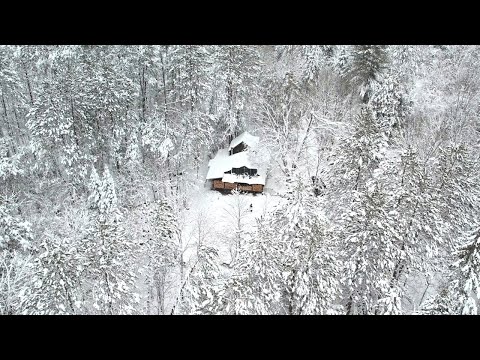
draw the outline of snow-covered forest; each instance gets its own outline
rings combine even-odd
[[[0,53],[0,314],[455,314],[478,314],[480,297],[480,46],[341,45],[275,46],[216,45],[2,46]],[[206,179],[210,159],[244,130],[260,139],[251,160],[267,171],[263,193],[219,192]]]

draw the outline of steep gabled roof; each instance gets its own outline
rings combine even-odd
[[[251,147],[255,147],[259,140],[259,137],[251,135],[251,134],[246,131],[245,131],[237,137],[232,140],[231,142],[228,150],[235,148],[235,147],[243,142],[244,143],[248,146]]]
[[[252,153],[249,150],[240,152],[235,154],[229,155],[229,150],[243,142],[250,148],[255,147],[259,140],[259,138],[248,133],[249,132],[244,132],[239,136],[232,140],[228,149],[220,149],[214,158],[210,160],[208,165],[209,167],[206,178],[207,180],[218,179],[222,179],[222,181],[232,183],[237,182],[251,184],[261,184],[265,185],[265,176],[262,170],[260,169],[252,163],[250,157]],[[257,169],[258,174],[254,176],[250,176],[231,174],[224,174],[234,168],[240,168],[244,166],[250,169]]]
[[[225,172],[230,170],[233,168],[239,168],[243,166],[252,169],[258,168],[252,164],[248,156],[249,152],[247,151],[241,152],[231,155],[230,156],[228,150],[224,149],[219,149],[215,157],[209,161],[209,167],[206,179],[215,179],[222,178]]]

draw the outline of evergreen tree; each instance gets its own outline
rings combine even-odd
[[[244,315],[259,314],[263,315],[285,313],[281,300],[283,280],[281,270],[280,249],[274,229],[268,226],[268,222],[264,220],[257,223],[258,233],[251,233],[247,230],[243,234],[239,247],[238,255],[232,267],[232,274],[219,290],[217,302],[213,304],[214,313],[221,314],[233,314]]]
[[[177,303],[172,310],[172,315],[177,311],[176,307],[179,303],[179,310],[181,314],[215,314],[212,310],[213,305],[218,302],[219,280],[218,249],[204,244],[198,244],[196,259],[185,279],[182,285]]]
[[[438,195],[435,206],[441,213],[441,215],[445,222],[450,225],[452,232],[444,235],[456,237],[461,234],[465,228],[475,221],[478,210],[479,189],[478,182],[478,170],[473,161],[472,154],[468,147],[464,144],[450,144],[441,148],[436,165],[436,174],[437,174],[435,187]]]
[[[130,314],[135,312],[135,305],[138,301],[138,296],[135,292],[136,273],[133,261],[135,260],[137,250],[134,243],[125,236],[125,231],[122,225],[122,216],[118,207],[114,183],[108,167],[105,167],[100,187],[97,189],[99,196],[95,205],[95,216],[92,231],[85,245],[88,258],[88,265],[91,301],[93,309],[88,310],[103,314]]]
[[[82,254],[78,252],[78,248],[67,239],[63,239],[46,236],[45,240],[40,244],[39,253],[33,264],[33,272],[30,284],[23,296],[24,301],[23,306],[26,314],[55,315],[78,314],[82,310],[81,275],[83,270],[82,263]]]
[[[142,212],[142,216],[147,219],[149,226],[144,231],[142,235],[145,247],[147,262],[146,268],[147,274],[146,282],[151,289],[151,293],[157,304],[157,314],[164,314],[166,310],[165,299],[165,294],[167,290],[167,283],[173,271],[180,265],[180,258],[177,221],[172,208],[165,200],[158,200],[151,206],[145,207]]]
[[[480,231],[478,225],[468,232],[454,252],[454,261],[450,266],[447,275],[447,282],[441,286],[437,294],[428,299],[423,305],[420,311],[421,314],[450,314],[477,315],[480,295]]]
[[[9,137],[0,137],[0,179],[6,181],[14,177],[25,173],[23,168],[21,165],[22,153],[12,153],[10,144],[15,141]]]
[[[89,207],[93,209],[98,210],[98,205],[100,201],[101,195],[100,191],[101,185],[101,180],[96,170],[95,166],[92,166],[88,186],[88,193],[89,191],[88,199]]]
[[[30,243],[32,240],[32,234],[31,225],[28,221],[24,221],[20,216],[15,216],[11,214],[12,210],[10,205],[0,198],[0,251],[26,250],[30,247]]]
[[[33,260],[33,257],[27,253],[21,251],[13,250],[11,251],[0,251],[0,315],[10,315],[21,314],[26,308],[23,300],[25,292],[29,285],[32,275],[31,264]]]
[[[432,179],[424,163],[420,162],[417,153],[408,145],[406,151],[393,147],[374,173],[374,180],[381,185],[385,200],[385,210],[395,221],[395,229],[399,235],[396,244],[398,251],[398,257],[393,259],[393,269],[389,283],[391,293],[380,302],[381,313],[402,313],[409,310],[403,305],[412,303],[409,292],[409,280],[414,280],[418,273],[424,273],[428,274],[436,270],[434,260],[439,254],[439,250],[444,243],[441,233],[441,220],[438,209],[432,206],[435,198],[435,192]]]
[[[339,286],[338,280],[339,272],[339,266],[333,244],[328,238],[332,236],[327,230],[328,222],[319,208],[318,198],[314,196],[313,185],[298,172],[295,172],[291,175],[286,205],[275,212],[273,221],[270,225],[276,232],[275,237],[280,241],[281,247],[280,255],[281,271],[284,283],[284,303],[287,314],[324,314],[332,311],[332,304],[338,294]]]
[[[467,235],[466,242],[458,248],[456,254],[457,260],[453,265],[456,275],[452,280],[451,286],[452,288],[452,295],[456,304],[454,311],[463,314],[470,314],[477,315],[480,296],[480,227],[477,227]]]
[[[15,314],[20,313],[23,308],[22,301],[22,294],[31,275],[30,266],[31,258],[28,252],[32,249],[33,235],[30,223],[23,220],[20,216],[12,214],[13,213],[11,205],[0,199],[0,314]]]
[[[210,69],[212,57],[212,48],[207,46],[189,45],[183,46],[176,46],[172,56],[172,63],[176,74],[175,81],[179,91],[178,95],[184,108],[192,112],[202,105],[201,101],[211,90],[212,74]]]
[[[270,216],[258,224],[258,234],[244,233],[240,243],[239,258],[234,264],[232,276],[223,287],[221,291],[218,311],[226,313],[241,314],[323,314],[333,312],[333,303],[339,291],[339,267],[326,228],[326,221],[319,210],[311,186],[305,186],[304,179],[298,178],[299,174],[295,173],[289,187],[290,191],[285,204],[276,209]]]
[[[216,46],[214,56],[215,66],[214,70],[217,74],[217,85],[224,93],[219,95],[222,100],[218,107],[218,112],[223,114],[225,129],[225,138],[230,135],[234,136],[238,135],[240,130],[244,127],[244,119],[243,115],[247,101],[255,93],[260,73],[260,57],[256,47],[252,47],[236,45]]]
[[[370,105],[377,120],[390,136],[390,134],[393,128],[405,126],[406,117],[411,113],[411,103],[406,92],[402,88],[398,77],[391,72],[388,72],[378,78],[380,79],[372,83],[372,94],[369,105]]]
[[[434,265],[431,260],[437,257],[444,242],[442,234],[442,223],[439,209],[435,206],[436,192],[434,187],[433,180],[424,164],[419,161],[418,154],[409,146],[397,157],[392,157],[382,165],[386,176],[385,187],[389,196],[392,208],[391,212],[397,219],[396,227],[401,236],[399,243],[401,257],[396,261],[391,284],[395,284],[403,297],[405,281],[399,279],[407,279],[408,274],[413,270],[428,273],[434,270]]]
[[[354,45],[351,56],[352,58],[348,75],[349,80],[355,87],[359,89],[359,93],[363,103],[368,103],[371,96],[372,89],[371,89],[373,80],[378,80],[379,76],[382,72],[388,59],[385,46],[381,45]]]
[[[386,312],[396,313],[401,311],[397,295],[400,291],[397,285],[390,282],[397,262],[402,256],[400,251],[399,244],[401,237],[396,228],[396,218],[389,210],[388,199],[380,186],[374,181],[370,181],[365,191],[361,192],[356,192],[353,202],[349,210],[341,219],[338,225],[339,239],[344,245],[345,271],[345,294],[347,314],[376,314]]]
[[[333,63],[335,71],[343,78],[348,78],[349,68],[350,70],[352,60],[352,56],[351,46],[339,45],[334,53],[333,58]]]
[[[16,67],[17,61],[16,50],[14,46],[8,46],[2,45],[0,48],[0,140],[4,139],[9,141],[4,145],[8,145],[8,152],[7,157],[12,157],[20,153],[25,145],[26,141],[25,116],[28,106],[28,102],[23,92],[21,77]],[[0,153],[0,159],[5,155]],[[0,147],[0,151],[4,150]]]
[[[304,69],[303,78],[307,83],[310,82],[316,83],[321,70],[327,68],[332,62],[334,51],[334,47],[329,45],[307,45],[305,46],[301,46],[302,56],[304,59]]]
[[[331,183],[327,186],[330,190],[330,194],[336,197],[336,193],[339,187],[348,191],[348,193],[352,190],[361,191],[365,188],[367,180],[371,178],[375,170],[385,155],[387,147],[387,138],[382,128],[375,119],[372,112],[367,106],[361,109],[360,114],[356,116],[353,122],[351,131],[342,138],[332,152],[333,162],[330,172],[330,177],[326,180]]]

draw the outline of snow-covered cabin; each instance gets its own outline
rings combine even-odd
[[[245,132],[232,140],[228,148],[219,150],[214,158],[209,161],[209,167],[206,179],[212,181],[212,189],[223,190],[230,190],[237,189],[242,191],[257,192],[262,192],[266,181],[264,172],[257,166],[252,163],[252,156],[254,156],[254,150],[260,138]]]

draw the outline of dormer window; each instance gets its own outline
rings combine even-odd
[[[243,151],[247,149],[247,145],[243,142],[242,142],[230,150],[230,155],[232,155]]]

